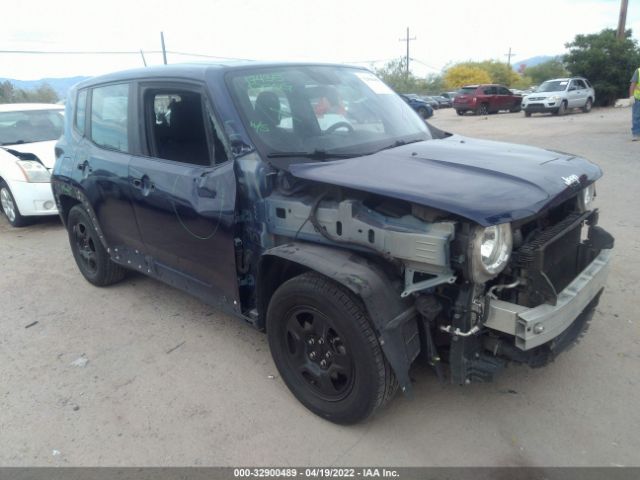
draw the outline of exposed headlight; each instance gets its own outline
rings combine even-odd
[[[595,198],[596,193],[595,188],[595,183],[592,183],[581,191],[578,196],[578,207],[580,211],[584,212],[592,208],[592,204]]]
[[[43,165],[36,161],[28,160],[19,160],[16,162],[22,171],[27,181],[33,183],[45,183],[50,182],[50,173]]]
[[[548,101],[555,102],[561,99],[561,97],[557,96],[552,96],[547,98]]]
[[[472,238],[471,247],[471,276],[474,281],[478,283],[482,283],[493,278],[497,275],[504,269],[508,262],[512,251],[512,236],[510,224],[507,223],[484,228],[478,227]]]

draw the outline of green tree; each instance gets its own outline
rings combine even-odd
[[[557,78],[566,77],[569,73],[562,62],[560,58],[556,58],[543,62],[537,65],[525,68],[524,75],[531,78],[532,82],[536,84],[540,84],[545,81],[550,79]]]
[[[445,90],[444,78],[442,74],[433,73],[428,75],[425,79],[425,87],[427,93],[435,94],[439,94]]]
[[[500,84],[510,86],[519,79],[519,75],[513,71],[509,65],[495,60],[487,60],[474,64],[478,67],[486,71],[491,78],[491,82]]]
[[[9,81],[0,82],[0,103],[56,103],[59,99],[57,93],[48,84],[44,83],[34,90],[25,90],[17,88]]]
[[[634,70],[640,66],[640,49],[637,42],[632,37],[632,30],[627,30],[623,39],[616,39],[616,31],[612,29],[605,29],[598,33],[584,35],[580,34],[575,37],[574,41],[565,45],[570,50],[564,57],[564,61],[567,68],[572,75],[584,76],[592,83],[596,91],[596,100],[598,104],[607,105],[614,103],[617,98],[627,98],[628,92],[629,80]]]
[[[33,102],[48,103],[54,103],[59,100],[58,96],[51,86],[46,83],[42,83],[36,90],[28,93],[29,101]]]
[[[387,84],[398,93],[423,93],[427,91],[427,85],[425,80],[415,77],[410,71],[407,76],[406,67],[406,59],[402,57],[389,62],[382,68],[375,70],[376,74]]]

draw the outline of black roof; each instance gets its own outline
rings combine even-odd
[[[311,65],[345,67],[362,69],[364,67],[339,64],[308,62],[269,62],[247,61],[232,61],[234,62],[214,63],[186,63],[152,66],[126,70],[111,73],[90,78],[81,82],[74,86],[75,89],[102,83],[107,83],[127,80],[164,77],[167,78],[177,78],[197,80],[203,81],[209,72],[214,71],[226,71],[236,69],[251,68],[263,68],[283,66],[307,66]]]

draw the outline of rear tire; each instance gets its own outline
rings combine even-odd
[[[457,115],[462,116],[467,112],[463,110],[456,110]]]
[[[18,228],[26,226],[31,223],[31,219],[22,215],[19,210],[18,206],[12,193],[7,184],[2,180],[0,180],[0,208],[5,215],[9,223],[14,227]]]
[[[308,272],[287,281],[277,289],[269,304],[266,323],[269,344],[273,359],[283,380],[295,397],[312,412],[332,422],[342,424],[352,424],[367,418],[391,399],[397,388],[397,381],[385,357],[362,304],[356,296],[344,287],[315,272]]]
[[[484,103],[480,105],[476,111],[476,115],[488,115],[489,113],[489,109],[487,104]]]
[[[582,110],[584,113],[588,113],[591,111],[592,107],[592,99],[588,97],[587,101],[582,109]]]
[[[70,246],[78,268],[87,281],[97,286],[106,286],[117,282],[124,278],[126,271],[123,267],[113,262],[100,240],[95,227],[85,209],[79,205],[72,207],[68,215],[67,224]]]

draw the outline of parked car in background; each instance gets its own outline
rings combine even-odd
[[[438,101],[432,96],[424,95],[418,95],[418,97],[426,102],[435,110],[439,109],[440,105]]]
[[[438,102],[439,108],[448,108],[452,107],[452,103],[453,103],[452,99],[442,96],[430,96]]]
[[[542,84],[532,93],[525,96],[522,101],[522,107],[525,113],[525,116],[529,117],[534,113],[551,113],[555,115],[563,115],[568,111],[572,109],[579,108],[586,113],[590,112],[595,100],[595,91],[590,83],[587,79],[580,77],[574,77],[572,78],[563,78],[548,80]]]
[[[480,85],[471,85],[462,87],[455,98],[453,103],[453,107],[458,115],[463,115],[467,112],[471,111],[478,115],[486,115],[492,113],[496,113],[502,110],[507,110],[511,112],[520,112],[522,97],[514,94],[506,87],[502,85],[492,84],[482,84]]]
[[[422,119],[427,119],[433,116],[434,110],[432,106],[427,102],[416,95],[412,94],[400,94],[401,98],[419,114]]]
[[[450,99],[453,103],[454,98],[458,95],[458,92],[456,91],[453,91],[449,92],[444,92],[439,95],[441,96]]]
[[[64,123],[63,118],[64,107],[59,104],[8,104],[0,105],[0,205],[2,211],[12,226],[19,227],[27,225],[33,216],[57,215],[57,211],[50,184],[50,173],[55,162],[54,143],[62,135]]]

